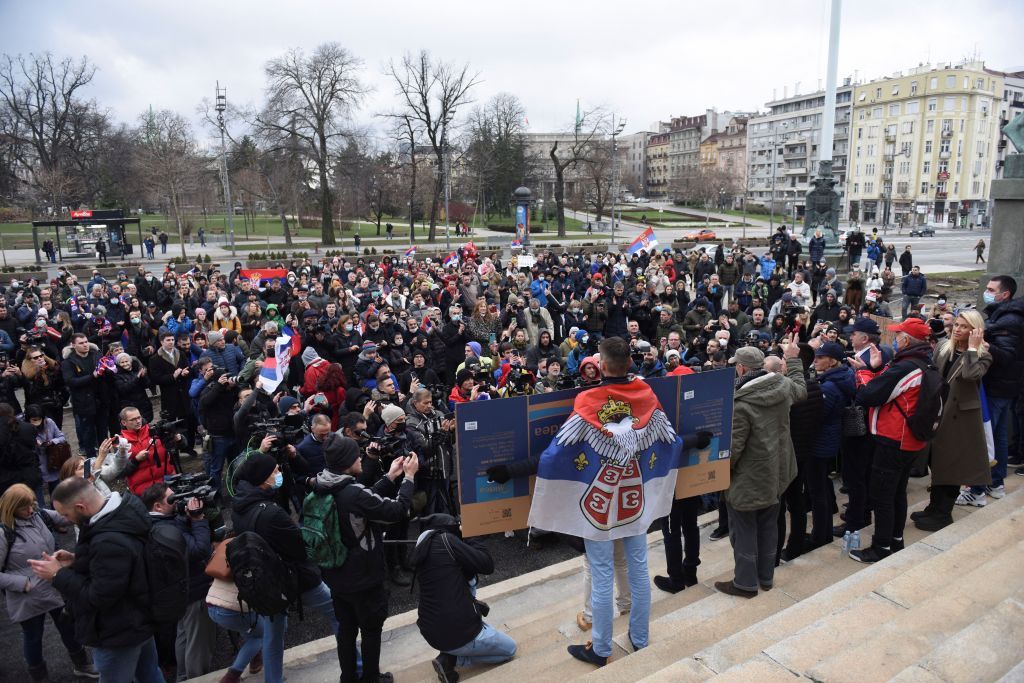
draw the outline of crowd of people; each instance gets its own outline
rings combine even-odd
[[[48,676],[40,650],[46,613],[53,619],[77,672],[114,681],[183,679],[211,671],[214,625],[240,633],[239,651],[222,681],[238,681],[246,668],[280,682],[289,604],[323,613],[337,638],[342,681],[391,680],[378,666],[389,586],[409,586],[415,569],[420,589],[420,629],[440,654],[434,665],[442,681],[457,680],[456,667],[504,661],[515,655],[515,643],[483,622],[488,607],[475,598],[476,577],[495,570],[484,545],[461,536],[454,456],[454,408],[459,403],[601,385],[610,366],[618,377],[654,378],[735,367],[737,380],[731,487],[723,496],[713,540],[729,535],[736,550],[737,578],[720,589],[749,597],[771,587],[773,566],[876,521],[872,544],[850,555],[871,562],[902,548],[907,475],[931,465],[932,503],[914,522],[926,529],[949,524],[954,504],[980,505],[1001,495],[1021,373],[1024,317],[1012,278],[995,278],[986,292],[987,322],[974,310],[957,311],[942,298],[925,313],[926,282],[906,247],[901,287],[904,317],[892,348],[882,347],[877,316],[889,316],[895,288],[890,247],[872,236],[863,270],[856,240],[848,246],[852,268],[843,280],[826,262],[820,233],[806,247],[781,228],[761,255],[740,247],[617,254],[543,251],[528,269],[465,244],[455,260],[389,256],[337,257],[279,263],[287,277],[251,280],[241,266],[140,267],[80,282],[65,266],[51,282],[10,282],[0,299],[0,521],[8,531],[0,544],[9,617],[21,625],[32,680]],[[699,553],[695,516],[715,501],[676,500],[664,522],[669,575],[654,577],[656,587],[673,593],[695,584]],[[935,368],[951,391],[936,433],[924,438],[908,429],[921,385],[906,378]],[[254,562],[253,574],[281,579],[281,601],[256,595],[220,567],[226,552],[233,568]],[[185,578],[149,577],[145,560],[178,548]],[[990,470],[981,430],[981,401],[988,401],[995,438],[995,467]],[[154,586],[163,584],[186,597],[154,619]],[[832,528],[837,468],[849,497],[844,526]],[[76,525],[77,550],[56,550],[50,527]],[[611,366],[597,353],[603,339],[624,340]],[[585,629],[593,622],[588,594],[577,622]],[[280,562],[259,565],[257,547]],[[202,457],[202,474],[193,476],[190,457]],[[493,471],[500,482],[523,472]],[[611,591],[602,578],[601,610]],[[808,499],[813,529],[805,536]],[[409,539],[413,519],[422,533]]]

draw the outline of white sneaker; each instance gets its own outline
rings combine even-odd
[[[995,499],[1000,499],[1005,497],[1005,488],[1003,484],[998,486],[986,486],[985,491],[987,495]]]
[[[956,505],[967,506],[984,507],[986,504],[986,498],[984,494],[975,494],[969,488],[961,491],[956,501],[955,500]]]

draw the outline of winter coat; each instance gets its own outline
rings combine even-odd
[[[927,290],[927,278],[922,274],[915,275],[911,274],[903,278],[901,285],[901,291],[905,296],[917,298],[924,296]]]
[[[149,376],[138,377],[138,373],[142,368],[141,364],[133,359],[132,371],[126,372],[119,368],[117,373],[113,374],[111,378],[117,403],[119,409],[131,406],[138,409],[148,423],[153,420],[153,407],[146,390],[149,386]]]
[[[188,601],[192,602],[205,598],[212,581],[211,577],[205,575],[205,567],[212,554],[211,533],[208,519],[193,519],[180,515],[167,516],[151,514],[152,524],[169,524],[175,526],[180,532],[186,543],[189,579],[188,586]]]
[[[808,249],[811,262],[817,264],[823,259],[826,246],[826,241],[824,237],[812,236],[808,242]]]
[[[985,332],[985,341],[989,343],[989,351],[993,359],[990,372],[986,373],[983,381],[987,398],[1014,398],[1019,394],[1024,373],[1024,299],[1011,299],[1004,302],[987,306],[985,312],[987,318]]]
[[[134,646],[146,641],[153,635],[153,625],[149,607],[149,593],[144,561],[144,548],[152,523],[143,503],[135,495],[115,493],[110,495],[101,511],[81,526],[73,564],[58,571],[52,583],[63,597],[74,620],[76,638],[83,645],[112,648]]]
[[[911,359],[928,362],[931,349],[927,343],[918,343],[901,350],[882,371],[875,373],[867,369],[859,370],[856,374],[857,389],[855,403],[869,407],[868,422],[869,432],[878,443],[909,452],[918,452],[927,445],[912,434],[904,416],[912,416],[915,412],[920,391],[920,369]]]
[[[734,409],[730,464],[731,482],[725,495],[729,506],[741,511],[752,511],[767,508],[778,503],[782,495],[797,474],[797,465],[790,433],[790,408],[793,403],[804,400],[807,395],[802,366],[799,360],[787,359],[786,376],[775,373],[755,375],[751,379],[741,378],[734,395]]]
[[[240,372],[245,363],[245,359],[241,350],[238,346],[231,344],[225,344],[224,349],[209,348],[205,349],[199,358],[210,358],[214,366],[225,369],[229,376],[235,376]]]
[[[478,574],[491,574],[494,570],[493,560],[483,543],[477,539],[462,539],[456,534],[439,528],[421,534],[413,551],[412,562],[416,569],[416,576],[419,587],[419,601],[417,625],[423,638],[433,648],[443,652],[457,649],[472,642],[483,626],[483,621],[478,611],[468,582]]]
[[[236,306],[229,306],[229,315],[224,317],[222,307],[218,306],[215,311],[213,317],[212,329],[219,331],[233,330],[241,335],[242,332],[242,324],[237,312]]]
[[[5,591],[9,619],[16,624],[32,617],[63,607],[64,601],[59,592],[48,582],[37,578],[28,564],[28,559],[39,559],[43,553],[53,554],[55,550],[55,538],[41,515],[45,515],[56,525],[69,525],[68,521],[54,511],[40,508],[38,513],[26,520],[15,517],[14,538],[12,545],[8,546],[6,533],[0,533],[0,561],[6,568],[0,575],[0,590]],[[25,592],[26,580],[31,583],[31,591]]]
[[[144,424],[139,430],[122,430],[120,435],[127,439],[129,446],[129,460],[127,482],[128,488],[137,495],[141,495],[148,487],[154,484],[163,482],[165,476],[176,474],[175,466],[170,461],[163,443],[155,437],[151,438],[148,424]],[[140,461],[135,459],[137,455],[148,449],[150,453]],[[156,444],[150,445],[154,439]]]
[[[323,471],[316,479],[313,490],[319,494],[330,494],[334,496],[339,515],[341,538],[348,550],[346,562],[340,568],[325,568],[323,572],[325,581],[334,593],[358,593],[381,585],[386,575],[383,542],[384,525],[404,522],[409,519],[415,485],[413,479],[403,479],[400,485],[384,476],[371,488],[361,485],[352,476]]]
[[[285,563],[293,568],[298,578],[298,586],[300,593],[315,587],[321,582],[320,570],[308,559],[300,528],[285,510],[274,503],[277,491],[270,489],[264,489],[245,481],[240,481],[237,486],[237,494],[232,502],[232,518],[234,531],[238,534],[248,531],[254,532],[266,541]]]
[[[189,407],[188,389],[191,383],[191,376],[180,375],[176,378],[172,375],[177,368],[189,368],[189,362],[187,355],[176,349],[174,353],[178,360],[174,363],[167,359],[160,350],[149,359],[148,366],[150,381],[159,387],[162,409],[170,411],[171,415],[177,418],[185,417],[188,413]]]
[[[812,456],[821,431],[822,417],[824,409],[824,402],[821,386],[816,379],[805,377],[807,395],[804,400],[794,403],[790,409],[790,433],[794,449],[795,456],[799,462]]]
[[[91,349],[85,357],[80,356],[72,350],[63,361],[61,365],[64,383],[70,391],[73,411],[77,414],[84,416],[92,416],[97,414],[99,383],[94,374],[100,355],[97,350]]]
[[[0,421],[0,492],[4,491],[10,486],[16,483],[22,483],[34,490],[41,484],[42,478],[38,456],[34,426],[17,420],[6,421]]]
[[[842,421],[844,409],[852,403],[856,390],[853,369],[844,363],[816,377],[822,390],[823,404],[820,433],[814,444],[813,453],[814,457],[831,458],[837,456],[842,439]]]
[[[954,360],[952,344],[948,341],[937,349],[935,356],[936,367],[946,377],[949,389],[938,431],[931,444],[930,461],[932,483],[936,485],[990,485],[991,478],[983,419],[980,391],[981,380],[992,364],[992,356],[986,351],[965,351]]]

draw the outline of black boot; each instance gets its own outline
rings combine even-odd
[[[687,587],[693,586],[698,583],[696,566],[692,566],[684,565],[683,568],[682,583]]]

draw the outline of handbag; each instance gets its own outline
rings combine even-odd
[[[71,456],[71,452],[70,445],[66,442],[60,443],[50,443],[46,445],[45,450],[47,461],[47,468],[48,472],[57,472]]]
[[[845,437],[861,437],[867,434],[866,414],[864,406],[858,405],[851,405],[843,409],[842,418],[842,435]]]
[[[209,576],[215,579],[227,581],[233,580],[233,574],[227,562],[226,550],[231,538],[217,543],[213,546],[213,553],[205,568],[205,573]]]

